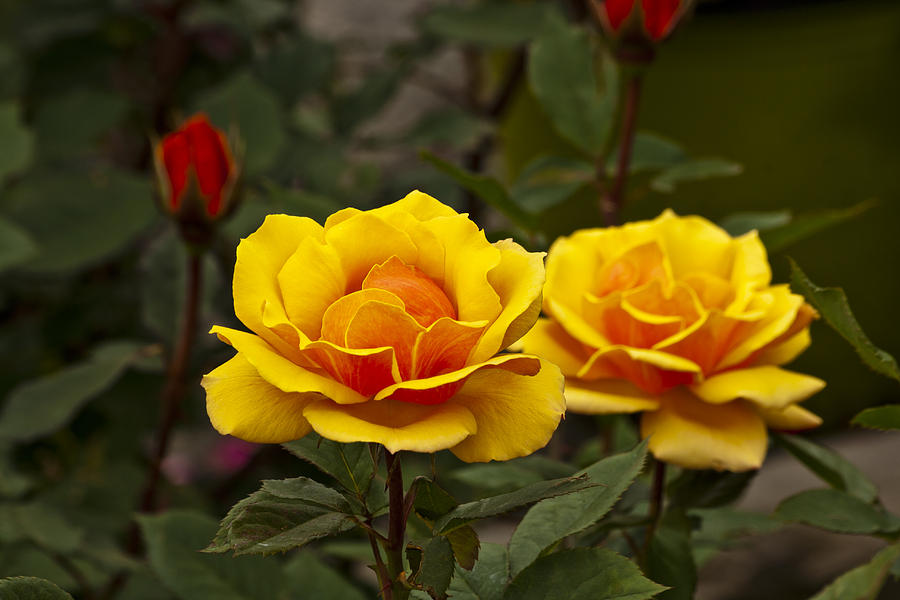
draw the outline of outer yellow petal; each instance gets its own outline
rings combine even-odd
[[[593,229],[576,232],[573,236],[559,238],[551,245],[546,262],[546,282],[544,290],[544,311],[559,320],[568,313],[577,318],[581,312],[581,303],[586,294],[593,292],[595,275],[602,266],[602,259],[595,248],[595,241],[603,235],[603,230]],[[586,334],[593,330],[585,323]],[[572,335],[578,334],[567,327]],[[584,343],[592,343],[585,338]]]
[[[502,309],[499,315],[483,335],[471,358],[472,362],[480,362],[495,354],[517,340],[532,327],[540,312],[541,306],[541,296],[544,280],[543,253],[530,253],[512,240],[506,239],[493,244],[501,253],[500,263],[488,273],[488,280],[499,297]]]
[[[405,450],[430,453],[451,447],[477,431],[476,421],[471,412],[463,405],[447,403],[435,405],[424,405],[387,400],[353,405],[340,405],[325,399],[307,405],[304,413],[314,430],[325,438],[340,442],[368,442],[381,443],[390,453]]]
[[[292,362],[280,354],[261,338],[255,335],[215,325],[210,332],[217,334],[220,339],[235,348],[258,371],[260,376],[274,386],[286,392],[318,392],[339,403],[355,403],[364,402],[366,398],[350,388],[332,379],[315,373]]]
[[[565,411],[565,400],[563,394],[563,376],[555,365],[542,360],[539,372],[530,376],[516,374],[502,369],[484,369],[471,376],[461,391],[446,403],[464,406],[474,415],[478,430],[450,450],[465,462],[484,462],[492,460],[506,460],[531,454],[548,443]]]
[[[825,387],[825,382],[815,377],[789,371],[773,366],[762,366],[735,370],[714,375],[701,383],[692,386],[693,393],[702,400],[714,404],[726,403],[739,398],[749,400],[762,407],[779,410],[809,397]]]
[[[309,237],[322,240],[322,227],[312,219],[285,215],[268,215],[259,229],[241,242],[238,247],[233,280],[233,290],[235,314],[244,324],[282,352],[288,354],[295,352],[297,345],[306,341],[301,338],[292,344],[270,330],[272,326],[289,321],[285,310],[277,280],[278,273],[303,240]],[[267,325],[263,323],[263,308],[267,311]],[[291,332],[293,326],[287,326],[286,331]]]
[[[614,414],[639,412],[649,410],[655,410],[660,406],[656,397],[641,390],[625,380],[611,379],[607,380],[585,381],[567,377],[565,389],[567,409],[573,412],[583,414]]]
[[[410,214],[419,221],[426,221],[440,217],[451,217],[459,214],[452,208],[442,203],[433,197],[418,190],[414,190],[398,201],[375,209],[369,212],[388,218],[390,214],[399,213]]]
[[[201,384],[206,389],[206,405],[210,420],[214,428],[223,435],[229,434],[247,441],[258,443],[282,443],[303,437],[312,429],[303,414],[303,408],[322,397],[315,393],[291,393],[280,390],[262,378],[257,371],[241,354],[237,355],[204,377]]]
[[[662,396],[659,410],[642,414],[641,433],[643,437],[650,437],[649,450],[660,460],[687,468],[743,471],[760,468],[766,452],[767,434],[764,422],[750,405],[740,400],[722,405],[711,405],[696,398],[685,388],[676,388]]]
[[[408,234],[371,213],[359,212],[331,227],[326,221],[325,240],[334,249],[339,257],[347,282],[347,290],[357,290],[372,266],[383,263],[394,255],[407,264],[416,265],[418,257],[418,249]]]
[[[487,274],[501,262],[501,251],[488,242],[482,230],[464,215],[459,215],[454,217],[439,217],[423,223],[422,226],[433,234],[445,248],[445,273],[442,287],[456,308],[459,321],[477,321],[484,320],[493,321],[501,312],[500,298],[489,282]]]
[[[347,281],[342,269],[340,259],[333,249],[316,239],[310,237],[303,240],[294,254],[286,261],[277,278],[287,314],[292,322],[305,333],[308,338],[314,340],[319,338],[323,314],[328,307],[345,293]]]
[[[758,407],[757,410],[768,426],[774,429],[784,431],[797,431],[809,429],[817,427],[823,423],[822,419],[813,413],[804,408],[797,405],[791,405],[782,410],[771,410]]]
[[[760,239],[757,231],[753,230],[733,240],[734,256],[731,277],[732,283],[737,287],[749,284],[757,288],[761,288],[769,285],[771,278],[771,271],[766,250]]]
[[[725,279],[730,279],[733,261],[733,240],[727,232],[702,217],[694,216],[678,216],[668,209],[652,222],[656,231],[656,235],[660,237],[671,265],[673,274],[676,279],[693,272],[702,272],[711,273]]]
[[[541,318],[536,322],[534,326],[522,339],[522,351],[528,354],[533,354],[541,357],[559,366],[563,374],[569,376],[575,376],[586,362],[589,355],[582,345],[572,337],[557,323],[549,319]]]
[[[498,368],[519,373],[534,374],[540,367],[538,357],[519,354],[501,354],[481,363],[470,365],[458,370],[447,373],[426,378],[404,381],[383,389],[375,396],[375,400],[388,399],[399,390],[430,390],[462,381],[478,371],[491,368]]]
[[[601,348],[611,343],[604,335],[590,324],[584,317],[581,308],[575,309],[554,297],[549,298],[545,296],[543,304],[545,313],[555,320],[574,338],[585,345],[595,348]],[[545,285],[545,293],[550,293],[550,287]]]
[[[662,351],[615,345],[605,347],[594,352],[587,362],[577,374],[579,378],[590,379],[608,377],[603,365],[604,361],[623,355],[634,362],[648,364],[663,370],[700,374],[701,370],[697,364],[685,358]]]
[[[811,343],[811,337],[808,329],[804,329],[783,342],[764,349],[753,359],[754,364],[770,364],[779,365],[786,364],[792,361],[800,354],[808,348]]]

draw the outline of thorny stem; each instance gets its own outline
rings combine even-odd
[[[666,463],[660,460],[656,460],[655,463],[649,510],[649,522],[647,526],[646,532],[641,554],[641,561],[646,568],[649,553],[650,544],[658,526],[664,505],[664,501],[666,470]]]
[[[379,593],[387,600],[391,600],[392,594],[390,576],[381,555],[378,538],[374,530],[371,526],[371,519],[366,519],[366,529],[375,561],[377,578],[379,587]]]
[[[389,499],[389,515],[388,538],[386,545],[387,564],[390,581],[391,595],[384,594],[384,600],[406,600],[409,596],[409,589],[401,579],[404,573],[403,550],[407,511],[404,501],[404,493],[401,467],[399,455],[385,451]]]
[[[621,135],[615,175],[611,185],[601,197],[600,202],[600,210],[607,226],[617,225],[619,221],[619,215],[624,201],[623,194],[628,175],[632,152],[639,104],[641,95],[643,76],[641,71],[629,73],[626,88],[626,96],[624,102],[624,112],[622,118]],[[600,165],[597,169],[605,169],[605,165]]]

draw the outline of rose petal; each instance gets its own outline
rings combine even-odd
[[[311,427],[303,415],[303,409],[310,403],[322,397],[316,393],[284,392],[266,381],[243,355],[239,354],[203,377],[202,384],[206,391],[206,407],[212,426],[223,435],[229,434],[244,440],[257,443],[282,443],[300,438],[309,433]]]
[[[750,404],[742,401],[736,401],[721,405],[711,405],[696,398],[688,390],[679,387],[670,391],[660,398],[660,407],[657,411],[643,413],[641,423],[641,434],[643,438],[649,437],[649,449],[657,459],[686,468],[725,470],[736,472],[759,468],[765,456],[767,444],[766,425]]]
[[[298,248],[286,262],[278,274],[277,279],[288,318],[310,339],[314,340],[320,337],[323,315],[328,307],[346,293],[347,281],[341,267],[340,259],[334,250],[317,239],[309,237],[300,242]]]
[[[798,405],[791,405],[781,410],[768,409],[757,407],[757,411],[769,427],[782,431],[800,431],[817,427],[823,423],[822,419],[810,411]]]
[[[629,382],[622,380],[607,380],[585,381],[570,378],[566,380],[565,393],[568,410],[582,414],[614,414],[639,412],[647,410],[656,410],[659,406],[659,402],[654,395],[646,393]]]
[[[450,449],[460,459],[467,462],[484,462],[492,460],[505,460],[528,455],[545,446],[549,441],[565,411],[565,400],[563,394],[563,377],[558,368],[547,361],[541,360],[539,370],[532,375],[523,375],[500,369],[483,369],[470,376],[461,390],[446,405],[465,406],[472,413],[477,424],[477,431]]]
[[[372,397],[380,390],[393,384],[401,379],[400,371],[395,355],[395,349],[388,347],[382,347],[359,349],[341,347],[324,340],[310,343],[300,351],[303,356],[328,373],[331,377],[365,397]],[[339,403],[347,403],[338,398],[325,394]]]
[[[541,318],[536,322],[534,327],[522,338],[522,351],[527,354],[538,355],[559,366],[565,376],[575,376],[585,364],[590,356],[582,344],[580,344],[571,336],[556,322],[549,319]]]
[[[825,382],[818,378],[781,369],[774,366],[761,366],[752,368],[738,369],[717,374],[691,387],[692,392],[703,401],[715,404],[727,403],[739,398],[747,400],[765,408],[779,410],[803,400],[820,391],[825,387]]]
[[[416,265],[419,251],[408,234],[375,215],[363,212],[358,212],[336,224],[330,219],[326,222],[325,239],[338,255],[347,281],[347,290],[359,290],[364,279],[373,265],[382,264],[394,255],[407,264]]]
[[[317,433],[331,440],[347,443],[356,442],[370,442],[382,444],[388,451],[393,453],[403,450],[421,452],[434,452],[451,447],[477,431],[477,424],[471,412],[464,405],[447,403],[429,406],[386,400],[353,405],[342,405],[324,399],[308,404],[303,414]]]

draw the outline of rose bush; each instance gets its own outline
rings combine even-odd
[[[738,471],[760,467],[767,448],[767,425],[777,429],[797,430],[818,426],[820,418],[796,404],[824,387],[823,380],[779,368],[803,351],[810,342],[808,327],[815,311],[785,285],[772,285],[766,252],[755,231],[736,238],[701,217],[680,217],[668,210],[656,219],[611,228],[582,230],[557,240],[549,251],[543,309],[549,318],[540,320],[523,341],[525,351],[539,355],[559,365],[566,376],[567,407],[575,412],[600,414],[642,412],[641,430],[656,458],[690,468],[711,468]]]
[[[211,330],[237,350],[236,356],[204,377],[209,417],[216,430],[253,442],[283,442],[300,438],[312,430],[337,442],[378,442],[392,452],[403,450],[430,452],[448,448],[465,461],[503,460],[528,454],[547,444],[564,411],[563,378],[556,366],[534,356],[498,353],[530,329],[539,314],[544,273],[542,253],[529,253],[509,239],[491,244],[471,220],[423,193],[414,192],[398,202],[373,210],[344,209],[330,216],[323,227],[309,218],[270,214],[260,228],[238,245],[233,284],[235,314],[253,333],[216,326]]]

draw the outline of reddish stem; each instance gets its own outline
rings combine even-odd
[[[633,147],[637,117],[641,94],[643,75],[639,72],[630,75],[627,85],[620,144],[615,176],[611,186],[601,199],[601,204],[600,208],[607,226],[618,225],[621,208],[624,202],[623,194],[627,180]]]

